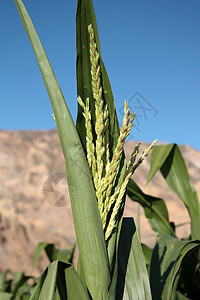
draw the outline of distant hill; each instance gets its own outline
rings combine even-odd
[[[0,270],[9,269],[15,271],[23,269],[28,275],[30,272],[33,255],[37,243],[42,241],[55,243],[58,247],[65,248],[69,247],[75,240],[75,236],[69,197],[66,181],[65,164],[60,145],[58,136],[56,131],[0,131]],[[170,190],[160,174],[157,174],[150,184],[146,188],[145,185],[149,170],[149,159],[148,157],[134,175],[134,179],[143,191],[152,195],[161,197],[165,199],[170,213],[170,220],[176,222],[176,224],[184,222],[188,220],[186,209],[176,196]],[[199,195],[200,195],[200,152],[189,146],[180,146],[184,158],[189,169],[189,173]],[[141,236],[142,240],[152,246],[155,240],[141,209]],[[125,215],[136,217],[138,205],[128,200],[126,206]],[[43,271],[48,262],[43,256],[35,271],[37,275]],[[136,142],[132,141],[128,141],[125,146],[125,152],[128,159]],[[189,231],[188,226],[184,226],[178,231],[180,236],[184,236]],[[148,146],[147,142],[142,144],[141,151]]]

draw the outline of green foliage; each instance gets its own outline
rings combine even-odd
[[[200,242],[198,241],[181,241],[173,237],[172,237],[165,234],[160,237],[158,242],[154,249],[151,261],[150,276],[152,292],[153,299],[159,299],[161,298],[166,299],[170,299],[174,291],[172,290],[177,288],[176,284],[176,280],[179,271],[182,265],[184,259],[186,259],[190,252],[196,248],[199,248]]]
[[[116,215],[114,230],[108,240],[105,237],[105,231],[101,219],[93,177],[87,161],[87,138],[85,121],[82,115],[84,105],[90,107],[92,136],[96,137],[95,125],[96,123],[94,87],[91,75],[90,45],[91,41],[88,32],[88,26],[92,23],[95,39],[95,46],[98,50],[101,73],[100,77],[102,90],[103,109],[107,108],[109,119],[109,150],[112,157],[118,142],[120,131],[111,88],[106,70],[102,60],[99,38],[92,0],[78,0],[76,20],[77,64],[77,91],[80,98],[76,126],[73,121],[66,103],[49,61],[40,41],[30,18],[21,0],[15,0],[22,21],[35,53],[37,61],[49,95],[66,163],[66,168],[76,235],[80,254],[78,264],[77,273],[71,262],[74,252],[56,250],[53,244],[39,243],[34,256],[33,267],[44,249],[51,262],[40,278],[34,290],[30,299],[95,299],[118,299],[187,299],[194,298],[200,294],[199,279],[200,275],[199,266],[200,205],[196,192],[191,182],[183,159],[177,145],[168,145],[155,147],[152,154],[150,171],[148,183],[159,169],[170,187],[180,198],[186,206],[191,217],[191,237],[183,241],[177,239],[175,229],[169,221],[168,212],[164,200],[143,193],[133,180],[129,180],[127,193],[132,200],[141,204],[149,222],[158,239],[156,245],[153,250],[144,245],[141,247],[138,235],[133,219],[123,217],[125,197],[124,193]],[[127,171],[124,153],[120,151],[119,163],[115,169],[116,176],[112,190],[112,195],[121,187]],[[10,291],[6,288],[7,282],[3,291],[8,300]],[[107,217],[111,219],[112,211],[116,207],[111,205],[111,211]],[[136,164],[137,167],[143,160],[139,160]],[[142,157],[146,157],[146,151]]]
[[[3,300],[8,300],[6,299],[14,300],[12,299],[19,300],[25,300],[29,299],[32,293],[34,288],[36,285],[36,279],[31,276],[27,276],[22,272],[16,272],[12,274],[12,273],[7,270],[1,273],[0,274],[0,299]]]
[[[155,299],[184,299],[184,297],[189,297],[189,299],[199,299],[200,291],[200,279],[199,274],[200,270],[199,265],[199,251],[200,246],[199,242],[200,210],[200,203],[195,189],[191,181],[184,161],[178,146],[175,144],[171,145],[164,145],[155,147],[152,152],[150,174],[147,182],[149,182],[158,170],[159,170],[171,189],[178,195],[181,201],[183,201],[187,208],[191,218],[191,236],[181,241],[173,237],[166,234],[160,236],[157,244],[154,249],[151,261],[150,275],[151,285],[154,300]]]
[[[170,187],[184,203],[190,215],[191,219],[191,235],[193,239],[200,239],[200,209],[199,200],[195,189],[191,181],[184,161],[178,146],[175,144],[169,145],[158,146],[153,149],[151,161],[151,167],[149,177],[147,183],[154,176],[156,172],[160,169],[162,175]]]
[[[131,178],[128,185],[127,193],[131,200],[137,202],[142,205],[145,215],[147,218],[151,227],[157,236],[158,236],[163,233],[167,233],[173,236],[175,235],[170,223],[169,220],[167,208],[164,201],[162,199],[147,195],[141,191],[141,190],[137,185]]]
[[[50,262],[52,262],[56,260],[60,260],[60,261],[72,263],[73,256],[74,254],[75,246],[71,249],[70,250],[66,249],[61,250],[56,248],[54,244],[41,242],[41,243],[38,244],[36,249],[35,252],[33,262],[32,269],[34,268],[43,250],[47,256]]]
[[[146,275],[147,271],[146,269],[144,256],[142,250],[136,228],[132,218],[124,218],[122,224],[119,240],[118,247],[118,272],[116,292],[116,299],[131,299],[134,294],[135,299],[151,299],[151,295],[149,281]],[[141,286],[143,287],[141,290]]]

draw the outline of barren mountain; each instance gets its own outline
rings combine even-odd
[[[26,274],[30,274],[32,261],[35,248],[37,244],[42,241],[55,243],[57,247],[64,248],[69,248],[75,240],[75,236],[65,171],[65,164],[56,130],[50,131],[0,131],[0,270],[10,269],[11,271],[24,270]],[[175,194],[171,192],[161,175],[157,174],[153,179],[148,186],[145,186],[149,170],[149,159],[148,157],[134,175],[134,179],[144,192],[165,199],[169,210],[170,220],[177,224],[185,222],[189,220],[186,209]],[[189,146],[180,146],[184,158],[189,169],[189,173],[199,195],[200,195],[200,152]],[[155,240],[151,230],[144,216],[142,208],[140,209],[140,225],[142,241],[152,246]],[[138,204],[133,202],[128,199],[126,204],[125,215],[137,217]],[[42,272],[48,263],[47,259],[43,255],[36,267],[35,274],[38,275]],[[125,152],[128,160],[136,142],[128,141],[125,146]],[[187,225],[179,228],[178,235],[182,237],[190,232]],[[149,145],[144,142],[141,151]]]

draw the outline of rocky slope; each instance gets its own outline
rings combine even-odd
[[[75,236],[68,191],[66,183],[65,164],[56,130],[51,131],[0,131],[0,270],[10,269],[14,271],[23,269],[28,274],[30,274],[31,266],[34,250],[38,242],[42,241],[55,243],[58,247],[65,248],[70,247],[75,240]],[[166,200],[167,205],[169,209],[170,220],[174,221],[178,224],[186,221],[189,219],[185,208],[173,192],[171,192],[160,174],[157,174],[150,184],[146,188],[145,185],[149,170],[149,158],[147,158],[134,176],[134,179],[144,192],[161,197]],[[189,170],[190,176],[200,196],[200,152],[189,146],[181,146],[181,150]],[[154,243],[154,237],[141,209],[140,211],[141,233],[142,241],[150,245]],[[126,206],[125,215],[136,217],[138,205],[128,200]],[[43,256],[35,269],[35,274],[39,275],[48,263],[47,259]],[[128,141],[125,147],[125,152],[128,159],[136,142]],[[178,232],[179,236],[183,236],[189,232],[189,227],[185,226],[180,228]],[[143,142],[142,150],[149,145]]]

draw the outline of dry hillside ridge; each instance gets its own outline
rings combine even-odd
[[[61,248],[68,248],[75,240],[75,236],[69,197],[66,183],[65,164],[57,133],[55,129],[48,131],[0,131],[0,270],[8,269],[15,271],[23,269],[27,274],[30,274],[32,261],[35,248],[38,242],[52,242]],[[148,157],[134,175],[134,179],[141,189],[145,192],[165,199],[169,210],[170,220],[178,224],[189,220],[186,209],[173,192],[171,192],[161,175],[157,174],[150,184],[146,188],[145,185],[149,170],[149,159]],[[189,173],[199,195],[200,195],[200,152],[189,146],[180,146],[184,158],[189,169]],[[153,234],[143,214],[143,210],[141,207],[141,235],[142,241],[152,246],[155,241]],[[133,202],[128,199],[126,204],[125,215],[136,217],[138,204]],[[39,275],[48,264],[48,260],[43,256],[35,269],[35,275]],[[132,150],[136,142],[132,141],[128,141],[125,146],[125,152],[128,160]],[[177,230],[180,238],[189,232],[189,227],[185,226]],[[149,145],[143,143],[141,151]]]

